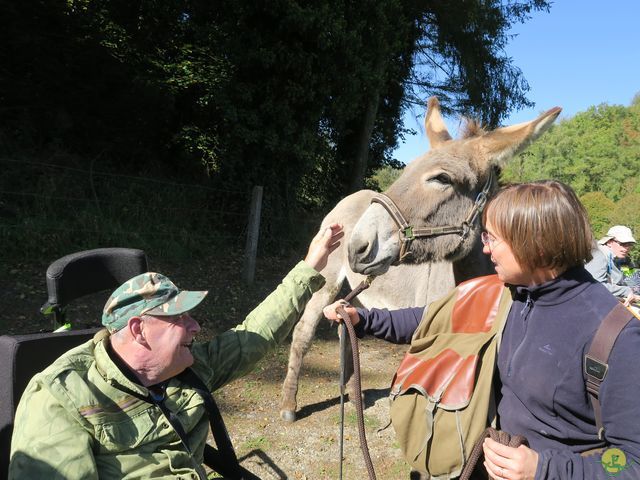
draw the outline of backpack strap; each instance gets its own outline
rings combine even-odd
[[[621,304],[616,304],[601,323],[595,335],[588,352],[584,358],[583,369],[585,376],[585,381],[587,390],[594,412],[598,436],[599,440],[604,440],[605,436],[604,427],[602,422],[601,407],[599,399],[599,395],[600,387],[608,371],[608,359],[614,344],[621,331],[634,317],[632,313]]]
[[[240,465],[220,411],[211,393],[204,383],[200,378],[191,368],[188,368],[177,376],[181,380],[196,391],[204,401],[205,408],[209,418],[211,431],[215,441],[217,449],[205,442],[204,453],[204,463],[211,468],[220,474],[224,475],[224,479],[243,480],[258,480],[258,477]],[[176,430],[181,437],[180,432]]]

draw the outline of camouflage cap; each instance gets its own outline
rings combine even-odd
[[[111,333],[123,328],[131,317],[147,314],[158,316],[170,316],[182,314],[196,307],[207,295],[208,291],[181,291],[164,275],[153,272],[148,272],[132,278],[116,289],[106,303],[102,314],[102,323]]]

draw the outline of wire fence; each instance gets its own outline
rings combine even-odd
[[[106,246],[124,246],[143,249],[156,255],[181,258],[199,256],[203,251],[224,253],[230,249],[243,250],[247,234],[251,192],[216,188],[199,184],[174,182],[164,179],[95,170],[93,160],[86,165],[70,166],[56,163],[0,158],[0,232],[1,256],[8,257],[39,255],[48,255],[52,258],[85,249]],[[258,255],[285,255],[305,246],[319,225],[322,215],[296,215],[270,206],[269,192],[265,192],[258,246]]]

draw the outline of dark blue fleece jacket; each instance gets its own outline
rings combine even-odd
[[[511,287],[514,301],[507,319],[498,356],[499,377],[502,383],[501,396],[498,407],[500,428],[512,434],[524,434],[539,457],[535,480],[640,479],[640,321],[634,320],[623,330],[615,344],[609,360],[609,370],[600,390],[602,415],[608,447],[622,450],[625,456],[624,469],[617,473],[608,465],[603,467],[601,453],[583,458],[578,452],[604,446],[597,437],[593,411],[586,392],[582,363],[598,326],[617,300],[583,268],[573,268],[553,281],[533,287]],[[359,309],[361,320],[357,330],[400,343],[408,343],[422,315],[424,308],[391,311]]]

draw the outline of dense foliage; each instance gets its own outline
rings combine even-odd
[[[95,169],[152,174],[245,190],[255,184],[263,184],[273,209],[306,205],[323,207],[335,203],[336,197],[363,186],[368,175],[380,166],[395,164],[391,153],[403,131],[402,112],[412,101],[424,105],[426,97],[437,93],[447,111],[473,114],[494,125],[512,109],[527,104],[525,79],[503,51],[511,24],[526,20],[531,11],[549,9],[547,0],[508,1],[486,0],[433,2],[422,0],[277,0],[181,0],[167,3],[155,0],[74,0],[1,2],[0,103],[3,118],[0,135],[4,155],[40,157],[53,155],[61,163],[72,154],[96,163]]]
[[[630,226],[637,238],[640,234],[640,95],[636,95],[629,107],[605,104],[591,107],[569,119],[561,121],[509,165],[503,173],[503,179],[510,181],[527,181],[546,178],[553,178],[571,185],[576,191],[589,212],[596,236],[602,236],[613,224],[622,224]],[[633,256],[638,257],[638,251]]]

